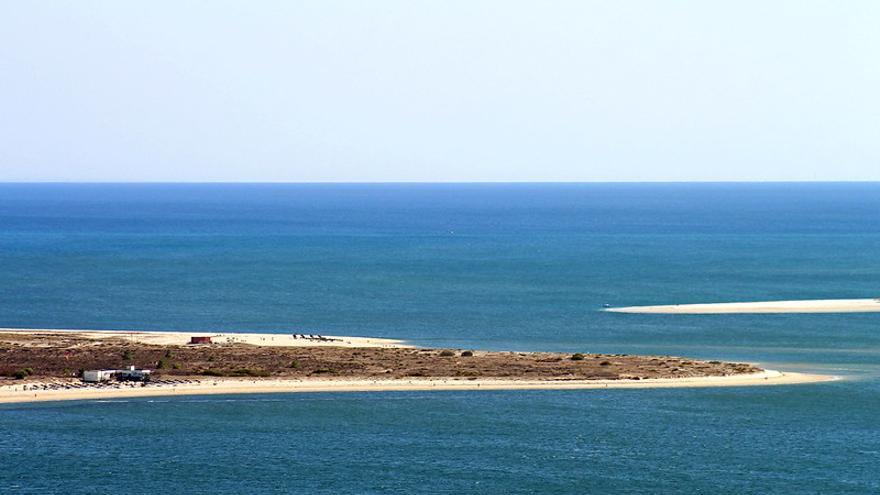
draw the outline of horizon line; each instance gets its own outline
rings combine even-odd
[[[389,180],[385,181],[282,181],[232,180],[178,181],[166,180],[146,181],[108,180],[80,181],[51,180],[17,181],[0,180],[1,185],[125,185],[147,185],[151,184],[162,185],[186,184],[195,185],[251,184],[256,185],[391,185],[395,184],[406,185],[449,185],[496,184],[501,185],[526,184],[569,184],[573,185],[582,184],[826,184],[830,183],[843,184],[872,184],[880,183],[880,179],[868,179],[864,180],[520,180],[430,181]]]

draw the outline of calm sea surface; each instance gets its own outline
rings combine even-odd
[[[420,345],[488,349],[670,354],[756,362],[767,367],[835,373],[847,379],[825,384],[745,389],[304,394],[122,400],[0,406],[0,493],[90,494],[223,493],[755,493],[880,493],[880,314],[818,315],[629,315],[600,313],[601,304],[623,305],[789,299],[880,297],[880,184],[326,185],[0,185],[0,327],[249,331],[398,337]]]

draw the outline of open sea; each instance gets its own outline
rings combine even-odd
[[[398,337],[419,345],[481,349],[664,354],[754,362],[769,368],[837,374],[846,379],[830,383],[776,387],[644,390],[407,392],[244,395],[0,405],[0,494],[174,494],[389,493],[880,494],[880,313],[825,315],[647,315],[602,313],[601,306],[765,300],[880,297],[880,184],[833,183],[769,184],[328,184],[324,185],[0,184],[0,327],[238,331]]]

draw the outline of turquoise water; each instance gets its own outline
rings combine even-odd
[[[768,367],[835,373],[847,378],[835,383],[754,389],[486,392],[265,395],[0,406],[0,493],[544,493],[880,493],[880,314],[820,315],[624,315],[599,312],[603,303],[617,305],[880,296],[880,184],[330,185],[17,185],[0,185],[0,327],[183,329],[296,332],[396,337],[424,345],[492,349],[656,353],[757,362]]]

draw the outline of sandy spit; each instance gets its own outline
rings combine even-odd
[[[527,380],[483,379],[472,380],[457,378],[379,380],[361,379],[203,379],[198,383],[161,386],[47,390],[23,390],[22,384],[0,386],[0,403],[40,402],[47,401],[116,399],[123,398],[227,394],[252,394],[308,392],[365,392],[455,390],[515,390],[562,389],[628,389],[694,387],[727,387],[788,385],[823,382],[839,379],[834,376],[766,370],[758,373],[714,377],[632,380]]]

